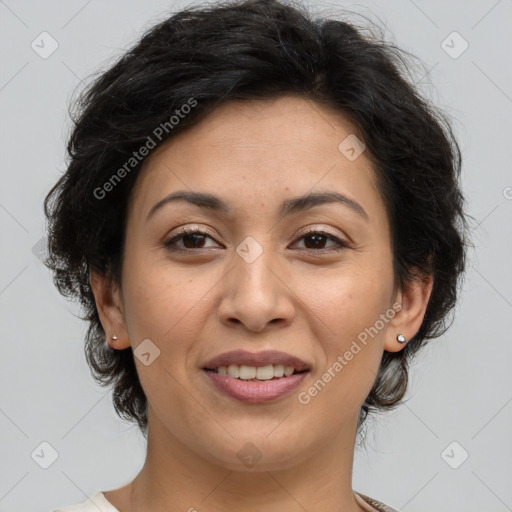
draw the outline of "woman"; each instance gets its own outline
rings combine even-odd
[[[465,263],[467,227],[459,181],[460,152],[447,120],[404,79],[400,50],[362,34],[346,21],[312,19],[305,10],[270,0],[251,0],[185,9],[154,27],[83,95],[69,144],[69,168],[45,199],[45,211],[50,223],[48,267],[52,269],[60,292],[81,300],[89,326],[86,341],[87,360],[98,382],[112,384],[114,407],[120,416],[137,423],[149,443],[144,466],[132,481],[117,489],[97,491],[79,510],[129,511],[228,510],[296,511],[394,511],[391,507],[351,489],[354,445],[369,413],[397,407],[406,392],[410,360],[427,341],[446,331],[445,319],[454,307]]]

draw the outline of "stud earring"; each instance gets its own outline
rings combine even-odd
[[[405,344],[407,342],[405,336],[404,338],[403,334],[398,334],[397,337],[398,342],[403,343],[401,344]]]
[[[112,336],[112,340],[117,340],[117,336],[115,334]]]

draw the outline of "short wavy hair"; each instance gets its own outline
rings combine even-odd
[[[116,350],[108,347],[89,280],[91,269],[120,283],[128,201],[144,157],[110,190],[108,199],[100,200],[97,192],[133,155],[161,125],[160,144],[203,119],[224,101],[273,98],[290,93],[311,99],[338,112],[354,126],[374,170],[391,225],[394,281],[400,286],[433,275],[433,288],[420,329],[400,352],[384,352],[374,385],[359,412],[358,433],[369,412],[385,411],[397,405],[406,393],[411,359],[428,340],[442,335],[451,324],[446,321],[455,305],[465,266],[468,227],[460,184],[461,153],[446,114],[422,96],[407,75],[411,72],[406,57],[409,53],[351,22],[314,16],[301,5],[269,0],[248,0],[190,6],[157,23],[82,91],[70,112],[73,124],[67,145],[68,161],[66,171],[45,197],[44,209],[48,222],[48,256],[44,263],[53,273],[53,281],[62,295],[78,300],[85,311],[82,319],[89,322],[85,343],[86,360],[97,383],[113,387],[113,405],[119,417],[136,423],[147,438],[147,399],[138,378],[132,349]],[[172,127],[168,119],[192,98],[198,103]]]

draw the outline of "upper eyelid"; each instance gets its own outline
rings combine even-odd
[[[294,238],[301,237],[306,235],[312,232],[318,232],[338,238],[342,238],[342,236],[332,233],[327,229],[326,229],[320,225],[313,225],[303,229],[294,234]]]
[[[216,235],[212,233],[206,228],[196,225],[190,226],[181,226],[175,229],[178,230],[174,234],[166,236],[166,240],[170,240],[178,236],[184,236],[184,235],[197,233],[200,234],[204,234],[212,238],[212,239],[216,239]]]
[[[181,226],[174,229],[179,230],[167,238],[173,238],[182,234],[187,234],[187,232],[196,232],[205,234],[212,237],[212,238],[216,238],[216,235],[206,228],[199,225],[193,224],[188,226]],[[325,234],[331,235],[339,238],[341,236],[330,232],[319,224],[315,224],[297,232],[293,235],[294,237],[303,236],[312,232],[325,232]]]

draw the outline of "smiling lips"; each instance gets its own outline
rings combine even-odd
[[[216,389],[231,397],[247,403],[257,403],[274,401],[288,394],[300,384],[310,371],[309,367],[301,358],[277,351],[266,351],[255,353],[240,350],[225,353],[218,356],[209,361],[202,370]]]

